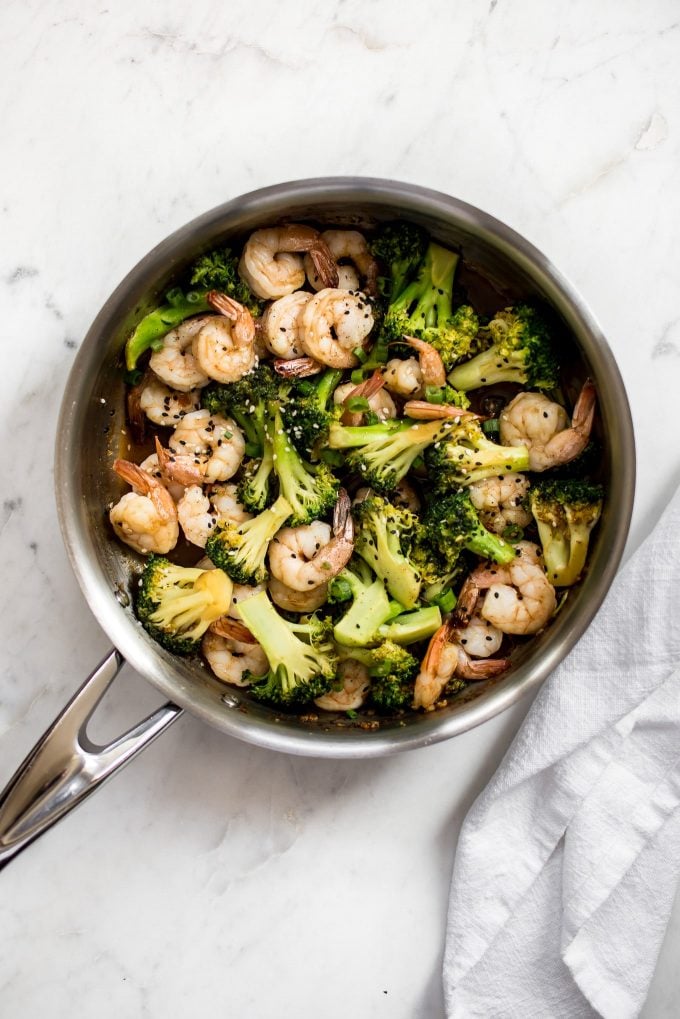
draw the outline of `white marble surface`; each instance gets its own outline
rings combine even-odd
[[[52,449],[60,394],[76,349],[98,307],[122,276],[156,241],[199,212],[256,186],[316,174],[356,173],[412,180],[460,196],[509,222],[549,254],[588,300],[608,335],[630,392],[641,464],[631,548],[649,531],[680,475],[677,435],[680,350],[678,227],[680,220],[680,13],[676,0],[516,0],[298,3],[141,0],[108,6],[77,0],[5,0],[0,11],[0,72],[4,154],[0,169],[1,424],[0,775],[7,776],[108,645],[80,595],[62,550],[52,493]],[[438,1019],[443,1014],[439,978],[447,889],[458,828],[467,807],[494,770],[528,706],[526,702],[474,732],[443,745],[386,761],[337,763],[288,758],[234,742],[187,717],[103,791],[0,874],[0,1012],[7,1017],[219,1016]],[[677,906],[644,1016],[655,1019],[680,1013],[676,961],[680,940],[680,910]],[[159,700],[153,689],[127,674],[96,726],[108,736]]]

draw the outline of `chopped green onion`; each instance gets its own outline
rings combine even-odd
[[[502,538],[510,543],[514,544],[522,540],[524,536],[524,531],[518,524],[511,524],[506,527],[502,533]]]
[[[439,606],[442,613],[449,613],[455,608],[457,601],[456,597],[451,588],[446,588],[438,597],[434,599],[434,603]]]
[[[445,401],[445,392],[443,388],[430,385],[425,386],[425,397],[426,401],[432,404],[443,404]]]
[[[350,377],[353,384],[357,385],[361,384],[364,380],[364,374],[363,369],[359,368],[353,370]]]
[[[166,300],[169,304],[174,305],[185,299],[182,291],[180,287],[175,287],[166,292]],[[187,300],[189,299],[189,295],[187,293]]]
[[[393,663],[388,660],[371,667],[369,671],[370,676],[374,678],[388,676],[393,670]]]
[[[362,365],[366,362],[368,355],[364,348],[359,346],[354,348],[352,352]]]
[[[132,386],[136,386],[141,380],[143,376],[143,372],[137,369],[133,370],[124,372],[124,381],[126,385]]]
[[[353,709],[347,709],[345,713],[348,719],[353,720],[354,720],[358,717],[358,713]]]
[[[482,422],[482,428],[485,434],[490,435],[499,433],[500,429],[499,418],[491,418],[493,419],[488,419]]]
[[[341,577],[335,577],[331,582],[328,589],[329,600],[331,603],[344,602],[351,600],[353,596],[351,586],[345,578]]]
[[[354,396],[348,398],[345,402],[345,406],[350,412],[355,413],[368,411],[370,408],[369,402],[367,398],[363,396]]]

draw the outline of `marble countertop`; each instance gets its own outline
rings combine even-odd
[[[505,220],[545,251],[580,290],[608,336],[628,388],[637,432],[640,476],[629,550],[640,544],[680,478],[676,436],[680,358],[678,227],[680,220],[680,25],[676,0],[573,0],[547,5],[534,0],[462,0],[456,4],[337,1],[329,4],[196,0],[190,5],[146,0],[108,7],[79,0],[6,0],[0,13],[4,157],[0,171],[0,321],[3,336],[0,543],[3,575],[0,620],[0,774],[7,777],[109,645],[81,597],[61,543],[52,491],[53,444],[61,392],[78,345],[107,294],[146,251],[191,217],[237,194],[277,181],[324,174],[364,174],[417,182],[458,196]],[[0,876],[0,999],[4,1016],[209,1016],[437,1019],[443,1015],[440,974],[447,892],[458,829],[468,807],[491,776],[530,704],[526,701],[478,729],[442,745],[384,761],[336,762],[287,757],[240,744],[186,716],[110,785],[10,865]],[[127,672],[96,717],[93,736],[111,737],[160,701],[154,689]],[[644,1015],[656,1019],[680,1013],[675,957],[680,947],[680,909],[677,904]]]

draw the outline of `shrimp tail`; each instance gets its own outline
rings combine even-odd
[[[404,406],[404,414],[415,420],[441,420],[449,418],[458,419],[474,419],[481,420],[482,416],[470,411],[449,405],[439,404],[433,404],[426,401],[411,400],[406,402]]]
[[[480,590],[476,575],[474,572],[465,581],[460,591],[456,606],[450,620],[452,628],[459,629],[463,629],[468,626],[476,608]]]
[[[152,487],[152,481],[151,476],[138,465],[124,459],[118,459],[114,460],[113,469],[119,477],[132,487],[136,487],[145,495],[149,495]]]
[[[462,648],[458,646],[458,659],[455,671],[457,677],[473,681],[479,681],[491,678],[501,674],[508,669],[511,663],[509,658],[472,660]]]
[[[257,642],[250,630],[242,623],[227,616],[223,616],[209,625],[209,630],[213,633],[221,637],[235,640],[247,644],[256,644]]]
[[[446,384],[446,371],[440,353],[429,343],[416,337],[404,336],[403,341],[418,353],[419,362],[425,384],[441,388]]]
[[[282,359],[275,359],[273,365],[275,372],[284,378],[304,378],[309,377],[318,373],[322,370],[324,366],[310,357],[301,357],[288,360]]]
[[[141,407],[141,397],[143,392],[149,381],[149,372],[147,371],[140,381],[128,391],[126,404],[127,410],[127,419],[132,435],[134,442],[138,444],[143,444],[146,439],[146,427],[147,417]]]
[[[340,537],[353,546],[354,540],[354,522],[351,513],[351,501],[348,494],[344,488],[340,488],[338,492],[338,497],[334,508],[333,519],[333,533],[334,537]]]
[[[316,272],[320,279],[323,283],[325,288],[337,288],[339,280],[338,270],[337,265],[327,244],[320,237],[310,249],[309,253],[313,263]]]
[[[165,449],[160,442],[159,437],[155,436],[155,446],[159,468],[163,476],[172,481],[187,486],[196,484],[201,485],[203,480],[200,471],[191,466],[184,465],[178,462],[169,450]]]
[[[214,310],[228,318],[232,321],[236,321],[239,316],[246,310],[242,305],[227,295],[216,290],[212,290],[205,296],[208,303]]]
[[[376,369],[373,374],[366,380],[358,385],[348,393],[343,402],[346,408],[341,418],[341,423],[350,426],[356,426],[360,425],[363,419],[363,412],[359,411],[352,412],[347,406],[350,400],[357,397],[363,397],[369,399],[382,389],[385,383],[380,369]]]
[[[572,424],[573,429],[578,432],[586,444],[591,432],[596,406],[596,390],[593,382],[588,377],[583,385],[573,411]]]

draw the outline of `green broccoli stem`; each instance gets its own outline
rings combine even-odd
[[[380,424],[357,426],[345,426],[335,422],[331,426],[329,436],[329,448],[334,449],[345,449],[362,447],[376,441],[380,441],[395,433],[407,430],[410,426],[408,422],[391,419]]]
[[[138,324],[126,343],[125,352],[126,367],[128,371],[134,370],[141,355],[169,332],[191,316],[210,310],[210,306],[206,300],[207,290],[192,290],[185,295],[177,288],[167,294],[167,303],[158,307],[144,317]]]
[[[325,410],[333,394],[343,377],[343,371],[336,369],[327,369],[320,377],[318,382],[315,387],[315,400],[320,410]]]
[[[433,605],[402,614],[390,622],[382,625],[377,632],[381,640],[389,640],[397,644],[408,645],[431,637],[439,627],[442,621],[441,612],[438,606]]]
[[[485,386],[498,384],[504,382],[522,382],[526,379],[525,366],[525,350],[512,351],[502,354],[494,345],[469,360],[457,366],[448,374],[447,379],[451,386],[464,392]]]
[[[483,558],[492,560],[501,565],[507,565],[515,559],[516,553],[514,546],[481,525],[468,535],[463,543],[466,549]]]
[[[260,512],[265,508],[270,498],[270,479],[273,468],[273,452],[271,443],[266,437],[259,464],[255,472],[244,477],[238,486],[238,498],[245,508],[253,512]]]
[[[365,585],[348,569],[340,574],[348,583],[352,589],[354,600],[350,608],[336,624],[333,631],[334,639],[341,644],[353,646],[365,646],[375,641],[378,630],[391,615],[391,606],[382,581],[378,578],[369,585]]]

